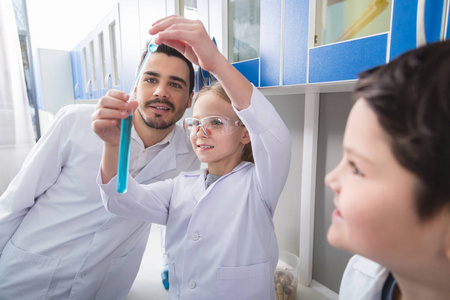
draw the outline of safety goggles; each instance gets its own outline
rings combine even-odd
[[[185,131],[189,135],[198,135],[200,132],[207,136],[212,135],[216,136],[223,135],[227,135],[232,133],[239,127],[245,125],[239,120],[233,119],[228,117],[220,116],[210,116],[202,119],[192,118],[185,118],[183,121],[183,127]]]

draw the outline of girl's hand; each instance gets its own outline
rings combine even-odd
[[[158,21],[153,24],[149,32],[152,35],[159,34],[155,41],[156,44],[161,44],[163,43],[177,50],[193,63],[205,70],[215,74],[218,69],[220,64],[224,63],[228,63],[226,59],[219,51],[214,43],[209,36],[203,24],[201,21],[195,20],[191,20],[178,16],[169,16]]]

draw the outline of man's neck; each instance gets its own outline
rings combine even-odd
[[[152,128],[146,125],[142,120],[137,122],[135,118],[133,124],[138,135],[141,139],[144,144],[144,147],[147,148],[156,144],[162,141],[173,129],[175,125],[173,125],[170,127],[166,129],[158,129]]]

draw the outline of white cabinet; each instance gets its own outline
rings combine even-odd
[[[122,64],[119,8],[117,4],[107,15],[103,17],[95,28],[71,51],[73,74],[73,88],[75,99],[96,99],[106,94],[106,91],[111,88],[121,89],[121,80]]]

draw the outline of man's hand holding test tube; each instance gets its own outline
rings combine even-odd
[[[117,174],[118,178],[117,183],[117,192],[121,193],[125,193],[127,191],[128,179],[129,162],[130,146],[132,119],[133,112],[131,111],[126,119],[122,119],[121,124],[120,142],[119,149],[119,153]],[[139,79],[141,75],[143,66],[145,65],[150,54],[154,52],[158,47],[154,42],[154,37],[150,42],[148,46],[148,50],[146,55],[138,71],[134,82],[130,90],[129,95],[130,97],[128,101],[133,100],[133,95],[138,83]]]

